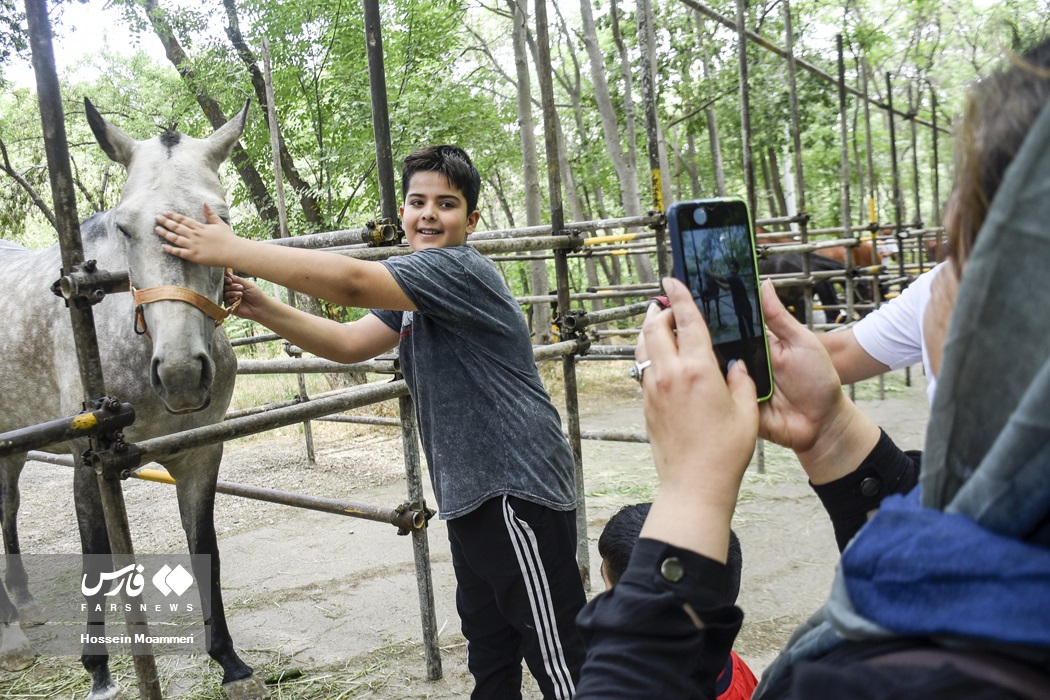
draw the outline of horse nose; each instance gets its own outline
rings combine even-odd
[[[208,354],[202,353],[176,358],[167,358],[154,356],[151,368],[151,384],[164,403],[167,410],[171,413],[186,413],[200,410],[208,406],[210,399],[210,392],[214,371],[214,363]]]

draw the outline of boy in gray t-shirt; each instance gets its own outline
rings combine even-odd
[[[206,224],[170,212],[156,219],[167,253],[204,264],[232,268],[335,303],[373,309],[370,314],[347,325],[310,315],[279,302],[242,278],[228,274],[226,302],[242,301],[234,313],[262,324],[311,353],[340,362],[359,362],[398,347],[403,371],[416,407],[424,451],[442,520],[446,518],[457,581],[457,605],[468,646],[468,666],[476,682],[471,698],[520,698],[523,657],[546,698],[571,698],[585,653],[574,619],[586,600],[576,561],[574,461],[557,412],[537,373],[525,317],[491,262],[464,243],[479,221],[480,177],[466,153],[454,146],[434,146],[418,150],[403,161],[401,217],[412,254],[374,263],[320,251],[281,248],[239,238],[206,206]]]

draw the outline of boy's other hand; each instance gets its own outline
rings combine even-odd
[[[231,273],[227,272],[224,279],[224,304],[238,317],[261,322],[264,306],[272,299],[257,286],[245,279]]]
[[[194,219],[170,211],[156,216],[155,233],[163,240],[162,249],[171,255],[200,264],[220,267],[231,266],[230,250],[239,240],[228,225],[205,203],[203,209],[206,222],[202,223]]]

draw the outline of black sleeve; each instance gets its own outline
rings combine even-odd
[[[834,481],[819,486],[811,485],[831,518],[840,553],[867,520],[869,512],[878,508],[882,500],[889,495],[908,493],[918,482],[922,453],[918,451],[901,451],[884,432],[880,431],[879,441],[869,454],[855,471]]]
[[[651,539],[639,539],[626,572],[613,589],[590,602],[576,618],[588,648],[575,700],[611,700],[631,698],[715,699],[715,685],[744,617],[738,607],[719,603],[721,582],[725,574],[725,565],[698,554]]]

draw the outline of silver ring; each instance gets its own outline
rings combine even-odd
[[[631,368],[629,374],[631,378],[636,380],[641,385],[644,372],[652,363],[650,359],[643,362],[635,362]]]

